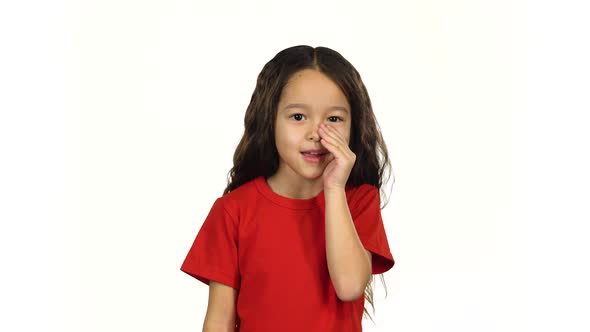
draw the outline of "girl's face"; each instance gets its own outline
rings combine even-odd
[[[278,105],[275,126],[275,141],[280,160],[279,168],[277,172],[280,176],[310,180],[314,180],[322,176],[325,167],[334,157],[320,142],[320,138],[318,130],[320,123],[326,123],[337,130],[346,141],[350,143],[351,115],[351,109],[346,97],[335,83],[323,74],[315,70],[305,69],[294,74],[284,87]],[[312,149],[319,149],[326,154],[317,161],[304,156],[302,152]]]

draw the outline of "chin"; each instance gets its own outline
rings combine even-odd
[[[317,179],[322,177],[324,168],[321,169],[311,170],[304,171],[306,170],[300,171],[302,172],[297,172],[299,175],[307,180],[317,180]]]
[[[284,166],[292,172],[289,173],[293,174],[293,173],[302,178],[306,180],[313,181],[321,178],[325,169],[325,165],[319,165],[321,166],[316,165],[314,166],[308,165],[304,162],[300,164],[298,160],[293,161],[295,162],[285,162]]]

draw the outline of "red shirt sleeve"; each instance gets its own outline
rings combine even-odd
[[[218,198],[214,203],[209,213],[201,227],[180,269],[182,271],[208,285],[210,280],[216,281],[232,287],[239,290],[240,278],[238,267],[237,234],[237,222],[227,211],[223,204],[222,198]]]
[[[381,215],[379,190],[374,186],[367,184],[363,184],[357,189],[350,207],[351,215],[358,235],[364,247],[368,250],[372,252],[372,274],[380,274],[385,272],[392,268],[395,263],[390,250]]]

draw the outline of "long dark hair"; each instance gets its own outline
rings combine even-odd
[[[284,86],[295,73],[305,69],[312,69],[321,72],[337,84],[347,98],[351,109],[351,129],[349,146],[357,158],[348,179],[347,186],[355,187],[365,183],[375,186],[380,190],[391,174],[391,166],[386,146],[372,108],[368,93],[359,73],[341,54],[327,47],[313,47],[305,45],[299,45],[282,50],[264,66],[257,79],[256,86],[246,111],[244,121],[245,131],[235,151],[233,159],[234,167],[228,172],[228,184],[223,193],[224,195],[259,176],[270,177],[278,170],[279,158],[275,143],[275,122],[277,114],[277,106]],[[374,274],[365,290],[365,298],[371,305],[374,311],[372,286]],[[364,313],[372,319],[365,307]],[[385,287],[385,281],[381,273],[382,282]],[[386,169],[388,177],[384,178]]]

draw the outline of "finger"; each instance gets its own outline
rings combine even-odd
[[[345,155],[352,159],[356,157],[356,156],[352,151],[350,148],[349,144],[344,138],[342,134],[335,128],[326,124],[327,130],[331,133],[336,137],[340,144],[339,146]]]
[[[346,156],[346,152],[345,152],[340,144],[334,142],[333,138],[323,136],[320,141],[332,154],[335,158],[339,159],[344,160]]]
[[[320,134],[324,134],[325,135],[321,137],[325,137],[329,139],[332,144],[337,146],[343,153],[351,158],[352,158],[353,153],[350,149],[348,145],[342,138],[342,137],[338,131],[332,127],[328,127],[326,130],[322,130],[321,126],[320,128]]]
[[[325,141],[326,141],[330,144],[335,147],[339,147],[340,143],[336,137],[332,134],[327,132],[328,131],[320,127],[319,133],[320,131],[321,138]]]
[[[336,157],[337,155],[340,159],[340,155],[343,153],[339,147],[331,138],[325,136],[320,139],[320,141],[328,150],[330,152]]]
[[[324,132],[331,137],[332,137],[340,144],[345,144],[345,142],[344,140],[338,131],[334,128],[330,126],[326,125],[324,125]]]

